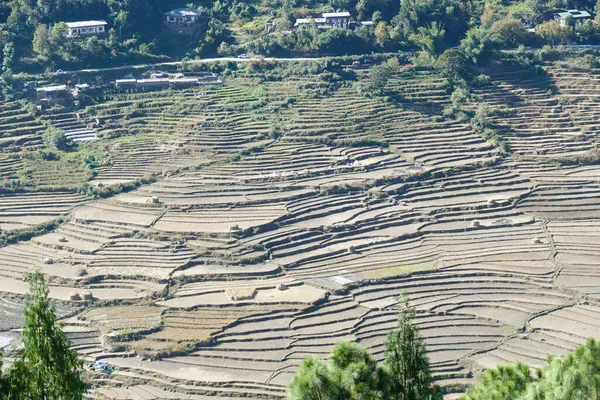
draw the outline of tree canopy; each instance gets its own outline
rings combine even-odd
[[[526,364],[522,363],[507,365],[501,365],[486,372],[478,385],[468,390],[461,400],[569,400],[573,399],[591,400],[600,398],[600,343],[590,337],[585,344],[577,347],[574,351],[563,357],[550,356],[545,366],[534,375],[531,370]]]
[[[39,400],[82,399],[86,386],[82,376],[82,369],[83,363],[79,358],[77,352],[70,349],[70,342],[63,331],[62,326],[57,324],[57,318],[54,310],[50,305],[48,297],[48,288],[41,272],[36,269],[29,279],[29,291],[24,312],[25,322],[23,333],[23,348],[17,351],[15,360],[4,379],[0,376],[0,395],[3,389],[5,398],[9,400]]]
[[[433,384],[425,346],[414,323],[415,311],[409,304],[407,298],[403,297],[398,312],[398,327],[387,336],[385,359],[382,365],[378,366],[376,361],[367,350],[355,343],[341,342],[334,347],[327,362],[311,357],[304,359],[289,386],[288,399],[293,400],[373,400],[377,399],[410,400],[441,400],[442,396],[439,388]]]
[[[346,55],[377,51],[421,50],[429,54],[431,61],[448,49],[461,46],[474,64],[483,65],[493,57],[497,49],[572,42],[581,43],[600,43],[600,26],[590,21],[578,23],[570,17],[564,27],[552,21],[553,13],[565,8],[564,2],[557,0],[495,1],[473,0],[295,0],[225,0],[189,2],[180,0],[8,0],[0,3],[0,53],[2,72],[16,72],[38,68],[57,68],[116,65],[126,63],[147,62],[179,57],[227,56],[250,53],[272,56],[317,55]],[[205,16],[202,28],[189,35],[179,35],[162,27],[163,14],[170,9],[187,6],[200,9]],[[357,25],[354,29],[320,29],[313,25],[293,29],[296,18],[315,18],[323,12],[347,10],[357,22],[372,19],[373,27]],[[109,23],[106,35],[98,37],[66,37],[61,22],[104,19]],[[599,7],[596,0],[580,0],[569,3],[569,7],[595,12],[597,20]],[[537,24],[535,32],[529,29]]]

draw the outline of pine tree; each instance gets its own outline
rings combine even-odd
[[[429,362],[425,345],[414,323],[415,315],[415,309],[409,305],[408,296],[403,296],[399,307],[398,324],[397,329],[389,333],[387,337],[384,367],[386,373],[385,398],[396,400],[435,400],[443,398],[439,387],[433,385],[433,379],[430,372]]]
[[[486,373],[482,375],[480,383],[475,387],[468,390],[461,400],[515,400],[524,394],[527,388],[527,384],[533,380],[529,366],[524,363],[519,363],[508,365],[500,365],[487,371]]]
[[[7,378],[3,373],[3,355],[1,351],[0,352],[0,399],[3,399],[7,397],[8,393],[8,382]]]
[[[41,272],[36,269],[29,279],[29,291],[24,312],[25,322],[23,333],[23,348],[18,352],[16,361],[11,368],[9,378],[9,392],[8,399],[31,400],[61,400],[65,399],[74,400],[82,399],[86,385],[82,378],[82,362],[75,351],[70,349],[70,342],[63,331],[62,326],[57,324],[55,311],[51,308],[48,298],[48,288]]]
[[[341,398],[345,399],[360,400],[374,400],[380,398],[380,378],[382,374],[381,370],[377,367],[377,362],[371,355],[368,350],[355,343],[344,341],[336,344],[330,356],[330,369],[333,380],[340,389]]]
[[[327,400],[340,398],[340,389],[339,385],[335,383],[327,366],[325,363],[311,356],[303,360],[289,386],[288,400]]]

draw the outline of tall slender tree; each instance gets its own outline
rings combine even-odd
[[[423,339],[419,335],[418,328],[414,325],[415,315],[415,310],[410,304],[407,296],[403,295],[399,306],[398,323],[397,329],[389,333],[387,337],[384,365],[387,378],[387,383],[384,391],[387,399],[400,400],[427,400],[442,399],[440,387],[433,385],[433,379],[430,372],[430,367],[426,349]]]
[[[41,271],[35,270],[29,280],[29,291],[24,312],[25,316],[25,324],[23,332],[23,348],[18,352],[16,360],[10,370],[8,399],[31,400],[77,400],[82,399],[86,386],[82,376],[82,362],[75,351],[70,349],[70,342],[64,333],[62,325],[58,325],[55,310],[50,306],[48,296],[49,291]]]

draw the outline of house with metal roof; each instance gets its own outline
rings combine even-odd
[[[322,16],[325,20],[325,25],[335,27],[347,29],[349,26],[351,17],[349,12],[334,12],[330,13],[323,13]]]
[[[87,21],[65,22],[68,28],[67,32],[67,36],[79,36],[98,35],[103,35],[106,31],[107,22],[103,20],[90,20],[92,21]]]
[[[336,27],[346,29],[350,27],[351,16],[349,12],[334,12],[330,13],[322,13],[322,16],[319,18],[301,18],[297,19],[294,25],[295,28],[308,25],[314,24],[318,27],[324,28],[329,27]]]
[[[305,26],[309,25],[314,24],[318,27],[324,27],[325,25],[325,18],[298,18],[300,19],[296,19],[296,21],[294,25],[295,29],[301,26]]]
[[[571,16],[577,24],[581,23],[587,19],[591,18],[591,14],[586,11],[574,9],[570,9],[565,12],[559,12],[554,15],[554,20],[562,26],[567,26],[568,20]]]
[[[196,9],[186,8],[179,8],[169,11],[164,14],[165,18],[164,20],[166,24],[180,24],[178,25],[192,24],[198,22],[204,16],[202,11]]]

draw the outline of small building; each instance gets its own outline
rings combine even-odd
[[[55,104],[64,104],[71,100],[72,100],[72,95],[66,85],[56,85],[52,86],[48,86],[44,87],[36,88],[36,91],[39,103],[46,106],[51,106]]]
[[[570,16],[574,18],[575,24],[579,24],[588,19],[591,18],[591,14],[589,12],[575,9],[570,9],[565,12],[559,12],[554,15],[554,20],[562,26],[567,26],[567,22]]]
[[[349,27],[351,17],[349,12],[335,12],[331,13],[323,13],[322,16],[325,20],[325,25],[339,28],[348,29]]]
[[[334,27],[346,29],[350,28],[350,23],[351,17],[349,12],[334,12],[332,13],[323,13],[321,17],[317,18],[300,18],[295,21],[294,27],[296,28],[313,24],[320,28],[325,28]]]
[[[203,14],[200,10],[187,8],[179,8],[170,11],[164,14],[165,17],[164,22],[167,24],[185,25],[197,23],[203,18]]]
[[[122,89],[131,89],[136,87],[137,81],[136,79],[117,79],[115,83],[116,83],[116,86]]]
[[[182,88],[206,85],[220,85],[223,81],[219,75],[213,73],[202,76],[187,77],[179,74],[173,76],[157,78],[155,77],[147,79],[119,79],[115,81],[117,88],[126,90],[129,89],[143,89],[141,90],[149,89],[164,88],[168,87],[177,88]]]
[[[138,87],[146,88],[157,87],[165,87],[169,86],[169,82],[170,83],[168,78],[151,78],[149,79],[138,79],[136,83],[137,88]]]
[[[325,25],[325,19],[323,18],[298,18],[293,26],[296,28],[303,26],[307,26],[313,24],[317,26],[318,27],[324,27]]]
[[[76,84],[75,87],[79,92],[84,92],[89,90],[90,89],[90,85],[86,83],[82,83],[84,84]]]
[[[66,95],[68,91],[66,85],[56,85],[52,86],[49,86],[37,88],[36,89],[37,94],[39,98],[47,98],[51,96],[59,96]]]
[[[103,20],[98,20],[94,21],[87,21],[67,22],[66,24],[68,28],[67,32],[67,36],[79,36],[100,35],[105,34],[107,22]]]

